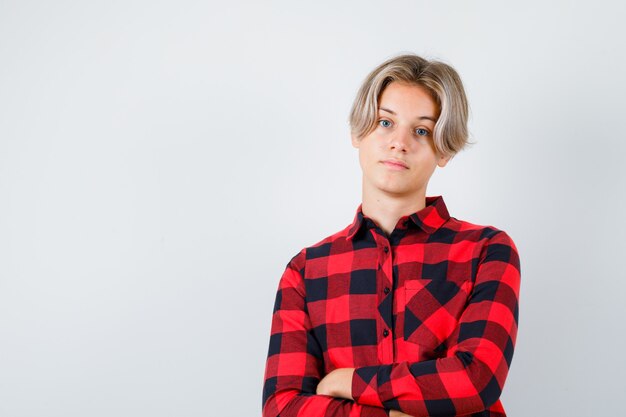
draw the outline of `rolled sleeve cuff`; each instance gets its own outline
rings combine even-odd
[[[355,402],[362,405],[370,405],[376,407],[383,407],[378,391],[378,380],[377,375],[379,370],[379,366],[368,366],[364,367],[356,368],[353,375],[351,391],[352,396]]]

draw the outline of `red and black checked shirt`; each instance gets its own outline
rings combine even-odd
[[[517,248],[507,233],[494,227],[477,225],[450,217],[442,196],[426,197],[426,207],[400,219],[389,237],[358,207],[353,223],[344,229],[301,251],[290,260],[280,280],[274,306],[263,393],[263,417],[387,416],[390,408],[416,417],[469,415],[474,417],[507,416],[499,399],[511,364],[517,333],[520,266]],[[353,401],[315,394],[317,385],[323,376],[337,368],[356,368],[352,383]]]

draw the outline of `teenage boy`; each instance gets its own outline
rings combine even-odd
[[[442,167],[468,143],[467,125],[468,105],[460,77],[451,66],[409,54],[391,58],[377,67],[365,78],[352,107],[350,118],[352,144],[358,151],[362,175],[362,202],[358,207],[352,223],[342,230],[297,253],[287,265],[279,283],[273,313],[263,392],[263,417],[425,416],[507,416],[499,399],[510,367],[517,335],[520,266],[517,248],[509,235],[496,227],[479,225],[451,217],[442,196],[426,196],[427,184],[437,166]]]

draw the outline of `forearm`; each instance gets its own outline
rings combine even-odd
[[[464,415],[482,411],[488,408],[500,395],[501,387],[498,382],[502,377],[496,378],[492,370],[475,359],[467,365],[457,355],[450,357],[414,363],[404,362],[374,367],[359,368],[355,371],[353,391],[354,401],[360,404],[397,409],[414,417],[425,417],[433,415]]]
[[[338,368],[326,375],[320,382],[317,387],[317,394],[330,396],[341,399],[353,400],[351,393],[352,381],[354,374],[355,368]],[[391,409],[389,411],[389,417],[413,417],[400,411]]]
[[[338,368],[326,375],[317,386],[316,391],[318,395],[333,397],[337,399],[352,400],[352,385],[356,368]],[[474,397],[468,396],[463,397],[464,403],[462,407],[457,406],[446,410],[439,408],[440,415],[466,415],[486,408],[484,397],[485,393],[480,393]],[[412,402],[427,399],[437,390],[431,386],[430,392],[426,392],[429,387],[419,386],[419,380],[413,385],[409,385],[407,392],[395,388],[393,393],[394,399],[404,402],[408,400]],[[431,411],[424,408],[424,412],[414,408],[410,410],[406,409],[402,411],[394,409],[387,409],[390,417],[406,417],[429,416]],[[458,386],[454,388],[447,386],[451,388],[449,393],[438,392],[437,396],[444,397],[450,394],[454,396],[461,392],[467,393],[476,390],[473,388]],[[389,373],[395,373],[394,378],[410,379],[416,377],[412,374],[408,375],[399,375],[399,370],[403,368],[406,363],[388,365],[396,369]],[[376,396],[368,398],[361,396],[356,400],[367,404],[372,407],[383,408],[385,404],[373,404],[377,401]],[[415,363],[412,367],[416,370],[421,367],[432,368],[428,360],[423,363]],[[455,365],[448,364],[447,372],[454,376],[454,372],[450,367]],[[379,386],[370,384],[370,392]],[[428,384],[433,382],[431,378],[423,383]],[[463,380],[456,375],[457,382]],[[449,401],[448,405],[453,406],[453,402]],[[391,377],[383,379],[390,381]],[[385,370],[378,373],[384,374]],[[468,377],[465,382],[470,382]],[[486,374],[484,370],[480,373]],[[412,415],[404,413],[411,412]],[[442,368],[446,367],[445,363]],[[499,395],[499,391],[495,396]]]
[[[316,391],[317,394],[324,395],[351,400],[354,400],[351,394],[352,388],[352,381],[354,373],[354,368],[338,368],[327,374],[320,382],[317,386]]]
[[[308,417],[388,417],[387,411],[381,408],[357,404],[349,400],[323,395],[304,394],[296,390],[282,391],[270,397],[263,408],[262,417],[296,417],[304,415]]]
[[[389,409],[389,417],[414,417],[400,411],[391,409],[390,411]]]

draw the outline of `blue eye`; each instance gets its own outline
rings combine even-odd
[[[380,119],[382,120],[379,120],[379,124],[383,127],[389,127],[391,123],[390,121],[384,119]],[[387,124],[384,124],[385,123]]]
[[[423,136],[428,136],[429,133],[428,130],[421,128],[419,128],[415,131],[418,135]]]

